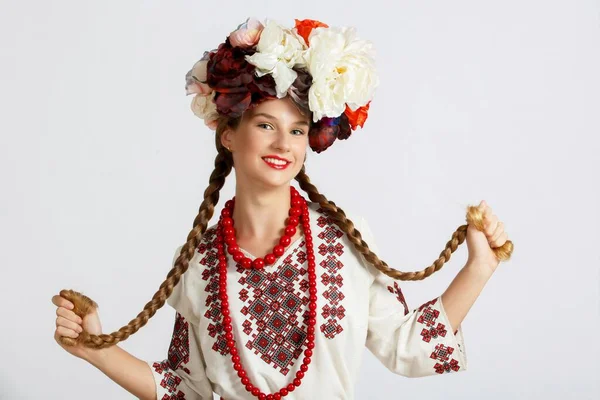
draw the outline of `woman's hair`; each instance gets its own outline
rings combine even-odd
[[[220,117],[216,130],[215,141],[217,152],[214,163],[214,169],[209,178],[209,183],[204,193],[204,197],[186,242],[181,249],[180,254],[158,290],[140,313],[125,326],[110,334],[91,335],[84,331],[76,339],[61,337],[63,344],[72,345],[79,342],[90,348],[105,348],[124,340],[144,326],[148,321],[165,303],[172,293],[180,278],[188,270],[189,264],[207,228],[209,222],[213,216],[220,197],[220,192],[233,166],[232,154],[221,144],[221,136],[227,128],[236,129],[239,125],[242,117],[232,118]],[[391,268],[372,251],[364,240],[352,221],[348,219],[343,209],[324,196],[309,179],[304,164],[295,178],[301,189],[305,191],[312,202],[318,203],[336,225],[345,233],[356,249],[367,261],[384,274],[398,280],[422,280],[440,269],[450,259],[450,255],[466,239],[467,225],[460,226],[454,233],[437,259],[429,267],[417,272],[403,272]],[[74,312],[82,317],[93,310],[98,305],[86,296],[71,290],[63,290],[59,294],[75,304]],[[474,223],[481,230],[482,215],[476,207],[469,207],[467,220]],[[508,240],[504,246],[494,250],[500,259],[507,259],[512,251],[512,243]],[[306,115],[307,109],[293,100],[299,107],[299,111]]]

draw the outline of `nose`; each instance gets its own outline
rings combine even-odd
[[[286,152],[290,150],[290,145],[289,140],[290,140],[289,136],[291,135],[285,133],[284,131],[279,131],[277,135],[276,135],[273,143],[273,147],[283,152]]]

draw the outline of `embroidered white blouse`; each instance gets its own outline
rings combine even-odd
[[[308,202],[317,274],[317,319],[312,360],[300,386],[287,395],[285,399],[352,399],[364,345],[392,372],[407,377],[418,377],[463,371],[468,367],[461,325],[453,334],[440,296],[409,310],[398,282],[375,269],[354,247],[343,231],[328,218],[318,203]],[[306,330],[303,314],[308,311],[309,293],[305,242],[302,236],[288,246],[276,263],[261,270],[243,269],[228,254],[228,271],[227,288],[234,336],[242,363],[252,383],[264,393],[275,393],[293,381],[304,357]],[[148,363],[155,378],[158,399],[213,399],[213,392],[223,399],[257,399],[245,389],[233,367],[224,336],[218,291],[218,258],[215,244],[216,228],[216,223],[207,229],[186,272],[167,301],[176,311],[173,333],[166,360]],[[364,218],[348,215],[371,249],[378,254],[374,238]],[[180,252],[180,246],[175,253],[173,264]],[[256,257],[243,250],[252,260]]]

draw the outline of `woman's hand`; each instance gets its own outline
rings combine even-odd
[[[68,346],[61,343],[59,339],[62,336],[73,338],[77,338],[83,330],[91,334],[97,335],[102,333],[101,325],[97,310],[87,315],[82,319],[72,311],[74,305],[69,301],[59,295],[52,296],[52,303],[57,306],[56,313],[56,329],[54,335],[55,341],[64,349],[71,354],[82,359],[86,359],[92,349],[87,348],[79,344],[72,346]]]
[[[468,249],[468,264],[481,268],[489,268],[493,273],[500,262],[493,251],[493,248],[501,247],[508,239],[506,232],[504,230],[504,225],[492,211],[492,210],[483,199],[478,207],[482,211],[483,217],[484,231],[479,231],[469,223],[466,240]]]

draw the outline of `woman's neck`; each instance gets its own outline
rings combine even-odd
[[[239,246],[248,251],[272,247],[283,233],[285,228],[289,213],[291,197],[289,185],[270,191],[264,191],[242,190],[236,186],[235,205],[233,215],[236,236]],[[254,254],[260,258],[264,254]]]

